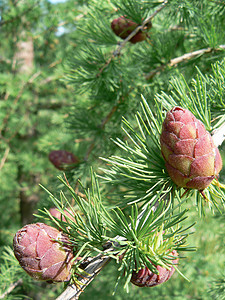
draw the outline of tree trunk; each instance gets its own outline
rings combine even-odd
[[[30,223],[32,223],[33,219],[33,215],[35,208],[36,204],[39,200],[39,196],[35,193],[31,193],[33,187],[37,184],[35,178],[36,178],[35,174],[31,175],[31,174],[24,173],[23,166],[19,165],[18,168],[18,181],[20,185],[20,190],[19,195],[20,201],[20,205],[21,223],[24,225]],[[14,56],[14,66],[16,73],[21,75],[21,77],[24,75],[30,74],[33,72],[34,64],[34,53],[33,40],[31,36],[28,36],[27,32],[22,31],[20,35],[19,40],[16,44],[16,50]],[[25,18],[23,21],[25,22]],[[28,142],[26,139],[26,143]]]
[[[34,52],[33,41],[31,37],[29,37],[25,40],[23,40],[24,33],[22,33],[21,36],[21,40],[17,42],[16,47],[16,51],[14,57],[14,63],[17,67],[18,65],[17,71],[18,73],[25,74],[29,74],[32,72],[33,68],[34,56]]]

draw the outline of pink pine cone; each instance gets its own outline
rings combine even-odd
[[[25,226],[16,233],[13,241],[14,253],[22,268],[32,277],[39,280],[54,282],[68,281],[70,278],[71,261],[73,257],[72,249],[68,246],[69,240],[65,235],[56,229],[43,223],[38,223],[34,224],[29,224]],[[63,242],[63,246],[60,242]]]
[[[132,275],[131,279],[131,283],[140,287],[152,287],[163,283],[170,279],[173,274],[175,270],[173,266],[171,266],[169,270],[158,265],[156,267],[159,273],[158,275],[154,273],[151,271],[146,267],[142,269],[137,272],[133,272]],[[178,253],[174,249],[171,253],[171,255],[176,256],[178,256]],[[173,260],[173,264],[177,264],[178,262],[178,258]]]
[[[195,118],[195,117],[189,110],[179,107],[175,107],[170,111],[168,112],[163,123],[162,131],[160,139],[161,147],[161,151],[166,163],[166,168],[173,181],[180,187],[197,189],[201,191],[208,187],[212,181],[219,173],[222,168],[222,160],[218,148],[214,145],[213,140],[209,132],[205,128],[202,122]]]
[[[65,171],[73,169],[79,161],[77,157],[72,153],[64,150],[54,150],[49,153],[49,159],[50,161],[57,169]]]
[[[131,33],[131,32],[135,30],[135,29],[138,25],[137,23],[131,20],[126,18],[123,16],[113,20],[111,23],[111,27],[113,32],[118,36],[123,39],[126,39]],[[146,32],[139,31],[136,35],[129,40],[130,42],[134,44],[140,42],[144,40],[146,40],[147,36]],[[151,22],[147,25],[147,29],[150,29],[152,26]]]

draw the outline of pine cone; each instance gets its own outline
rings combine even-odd
[[[138,25],[138,24],[133,21],[123,16],[113,20],[111,23],[111,27],[114,33],[118,36],[123,39],[126,39],[135,29]],[[136,35],[128,41],[134,44],[147,39],[147,33],[142,31],[139,31]],[[146,27],[146,29],[150,29],[152,27],[152,23],[150,21],[149,23]]]
[[[222,168],[222,160],[218,149],[214,144],[211,136],[204,126],[202,122],[195,118],[195,117],[189,110],[179,107],[175,107],[170,111],[168,112],[163,123],[162,131],[160,139],[161,147],[161,151],[166,163],[166,168],[173,181],[180,187],[197,189],[201,191],[208,187],[213,179],[217,176]]]
[[[54,282],[68,281],[70,278],[71,261],[73,257],[72,248],[68,246],[69,242],[68,237],[56,229],[43,223],[37,223],[35,224],[29,224],[25,226],[16,233],[13,241],[14,253],[22,268],[32,277],[39,280]]]
[[[49,159],[50,161],[57,169],[65,171],[73,169],[77,164],[79,161],[79,159],[70,152],[63,150],[54,150],[49,153]]]
[[[175,270],[173,266],[169,267],[172,268],[169,270],[158,265],[154,267],[156,267],[159,273],[158,275],[154,273],[151,271],[146,267],[142,269],[137,272],[133,272],[132,275],[131,279],[131,283],[140,287],[150,287],[158,285],[163,283],[170,279],[170,278],[173,274]],[[178,253],[174,249],[171,253],[171,255],[176,256],[178,256]],[[178,262],[178,258],[173,260],[173,264],[177,264]]]

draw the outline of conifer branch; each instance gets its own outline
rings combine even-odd
[[[21,279],[20,279],[18,280],[14,283],[12,283],[9,287],[4,293],[0,295],[0,299],[5,299],[5,297],[9,294],[19,285],[24,281]]]
[[[203,55],[207,53],[212,53],[210,52],[216,51],[225,50],[225,45],[219,45],[218,48],[214,48],[210,47],[198,50],[182,55],[182,56],[171,59],[168,63],[161,65],[147,74],[145,76],[146,80],[148,80],[152,78],[158,73],[159,73],[167,67],[172,67],[178,64],[191,59],[197,56]]]
[[[106,255],[99,254],[91,259],[83,270],[87,275],[83,276],[83,275],[78,277],[76,283],[70,284],[62,294],[55,299],[57,300],[78,300],[80,295],[84,290],[95,278],[102,270],[112,259],[110,256]],[[115,251],[114,246],[114,245],[118,246],[118,242],[113,243],[109,241],[109,242],[105,244],[105,248],[106,248],[104,252],[107,253],[111,251]],[[147,207],[138,215],[137,219],[137,223],[138,225],[139,221],[143,215],[146,211]],[[125,237],[117,236],[115,239],[118,241],[123,241]],[[152,208],[154,212],[157,206],[158,202]],[[131,227],[131,224],[129,224],[129,227]]]
[[[117,104],[113,106],[111,110],[103,120],[101,124],[101,128],[104,128],[106,124],[110,119],[114,113],[115,113],[118,108],[118,104]]]
[[[90,145],[85,155],[84,160],[85,161],[87,161],[90,155],[94,148],[95,144],[94,140]]]
[[[100,128],[103,129],[107,123],[108,123],[112,116],[117,110],[118,109],[118,105],[120,102],[120,98],[118,102],[118,103],[112,107],[112,108],[105,118],[103,119],[101,123]],[[93,141],[90,145],[88,149],[84,159],[85,161],[89,159],[88,158],[90,154],[93,150],[94,149],[95,141]]]
[[[14,109],[16,106],[16,105],[23,94],[25,87],[29,84],[33,83],[33,81],[42,73],[39,71],[35,73],[22,85],[22,86],[14,100],[13,105]],[[4,124],[0,130],[0,134],[4,131],[7,125],[8,121],[14,110],[10,110],[6,115],[2,123]]]
[[[105,125],[109,122],[114,113],[118,110],[119,105],[123,100],[123,96],[121,96],[118,101],[117,104],[114,105],[110,111],[102,121],[100,125],[98,126],[102,129],[104,129]],[[90,154],[93,150],[94,149],[95,141],[93,141],[90,145],[85,156],[84,160],[87,161]],[[133,89],[131,88],[128,93]]]
[[[83,270],[87,275],[83,276],[83,275],[78,277],[77,279],[80,283],[78,286],[78,282],[69,285],[66,289],[61,295],[56,298],[56,300],[78,300],[80,295],[84,290],[111,260],[112,258],[107,255],[105,256],[101,254],[100,254],[95,257],[94,257],[90,260],[89,261],[86,266]],[[109,242],[105,245],[105,249],[106,248],[104,252],[107,253],[114,250],[113,243]],[[122,237],[116,237],[118,241],[120,240],[124,240],[124,238]],[[138,215],[140,216],[144,213],[143,212]]]
[[[88,265],[84,270],[88,275],[85,277],[78,277],[78,281],[80,282],[80,285],[76,284],[69,285],[66,289],[60,296],[55,299],[58,300],[70,300],[74,299],[75,300],[79,299],[80,294],[84,291],[84,290],[92,281],[99,273],[104,267],[111,259],[110,257],[106,256],[99,255],[95,257],[88,263]]]
[[[7,24],[12,23],[16,20],[19,19],[20,19],[25,15],[26,15],[35,8],[38,4],[39,3],[35,3],[35,4],[29,7],[21,13],[21,14],[14,17],[8,20],[6,20],[2,19],[0,22],[0,27]]]
[[[100,254],[98,255],[87,262],[83,262],[86,267],[83,270],[82,266],[82,263],[80,267],[84,272],[84,274],[88,274],[86,275],[78,276],[77,281],[74,283],[69,285],[66,289],[60,296],[55,299],[58,300],[78,300],[80,295],[84,290],[100,272],[112,259],[109,255]],[[123,241],[126,239],[122,236],[117,236],[113,239],[114,241],[115,242],[108,241],[104,246],[105,250],[104,253],[114,252],[113,254],[115,255],[115,247],[119,247],[119,241]],[[137,217],[136,227],[139,222],[143,216],[149,209],[149,207],[145,207],[139,214]],[[157,201],[152,207],[152,211],[155,211],[158,205]],[[127,225],[131,228],[132,224]]]
[[[100,254],[90,260],[84,270],[88,275],[84,277],[83,276],[78,277],[78,281],[80,282],[80,285],[76,284],[70,284],[66,289],[56,300],[75,300],[79,299],[80,294],[84,291],[84,290],[100,272],[104,267],[107,263],[109,263],[112,258],[108,256],[105,256],[101,254]],[[221,123],[223,124],[213,132],[212,135],[214,141],[216,145],[221,145],[222,143],[225,139],[225,123]],[[112,242],[109,242],[105,251],[105,253],[111,251],[115,250]],[[140,214],[139,214],[137,219],[139,220],[145,211],[145,209],[144,208]],[[158,206],[158,202],[156,201],[157,202],[152,207],[154,211]],[[122,237],[116,237],[117,240],[121,240],[124,238]],[[164,195],[164,200],[166,203],[166,197],[169,195],[165,196]]]
[[[151,15],[143,21],[142,25],[139,26],[135,28],[135,30],[131,32],[131,33],[124,41],[120,43],[116,50],[114,51],[113,56],[115,57],[120,55],[122,49],[123,49],[127,42],[131,40],[139,31],[143,30],[148,23],[165,7],[168,2],[168,0],[165,0],[161,6]]]
[[[168,2],[168,0],[165,0],[161,6],[151,15],[143,21],[142,25],[136,27],[126,39],[125,38],[123,42],[120,42],[116,49],[114,50],[112,55],[106,62],[100,70],[98,74],[97,73],[97,77],[99,77],[103,71],[110,63],[113,59],[120,55],[122,50],[127,43],[128,42],[140,31],[144,29],[145,29],[146,25],[162,10]]]
[[[0,163],[0,171],[2,169],[7,159],[10,149],[10,147],[7,147],[4,154],[2,159]]]
[[[107,66],[109,65],[113,58],[114,59],[116,56],[113,54],[106,62],[103,66],[99,71],[99,73],[95,76],[98,77],[99,77]]]

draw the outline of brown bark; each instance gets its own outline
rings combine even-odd
[[[14,56],[14,64],[18,66],[17,72],[21,73],[22,74],[29,74],[32,72],[33,68],[34,56],[34,52],[33,41],[31,37],[29,37],[25,40],[22,40],[18,41],[16,45],[16,49],[17,49]]]
[[[31,173],[29,174],[23,170],[23,166],[19,164],[18,169],[18,181],[20,185],[19,197],[20,201],[20,207],[21,221],[22,225],[32,223],[33,219],[33,214],[37,203],[40,197],[32,191],[33,187],[37,185],[37,175]],[[33,40],[29,33],[22,30],[18,40],[16,44],[16,49],[13,60],[13,67],[21,76],[33,73],[34,63],[34,53]],[[32,138],[36,134],[35,132],[30,135],[28,134],[26,138],[26,143],[29,138]],[[25,25],[26,20],[24,15],[23,18],[23,22]],[[21,93],[24,92],[22,88]]]

